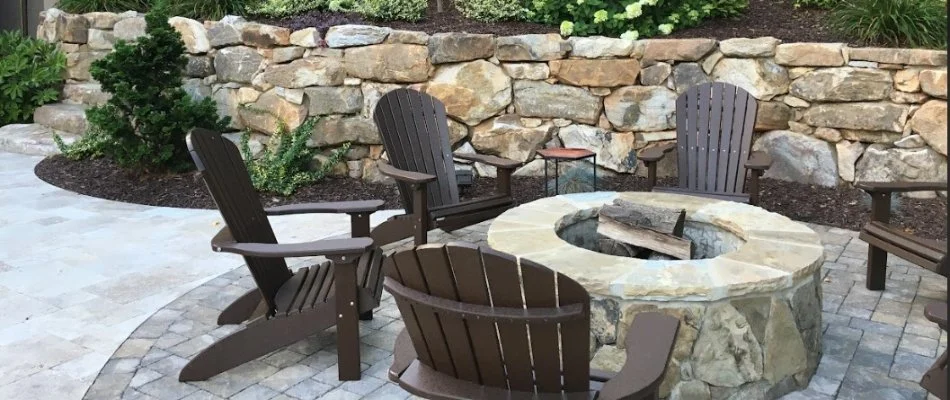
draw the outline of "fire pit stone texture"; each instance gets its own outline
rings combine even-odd
[[[623,362],[623,336],[637,312],[660,311],[680,318],[681,325],[667,374],[661,388],[661,397],[675,399],[772,399],[806,387],[817,367],[821,354],[821,304],[820,273],[825,253],[818,235],[807,226],[754,206],[732,202],[674,194],[638,192],[596,192],[549,197],[508,210],[493,222],[488,232],[488,244],[495,249],[541,263],[580,282],[592,295],[592,367],[616,371]],[[604,254],[576,245],[584,239],[566,241],[595,225],[598,209],[616,198],[652,206],[683,208],[687,211],[685,236],[692,238],[699,258],[691,260],[649,260]]]

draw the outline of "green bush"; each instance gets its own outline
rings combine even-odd
[[[314,10],[326,8],[327,4],[326,0],[264,0],[248,8],[249,13],[267,17],[276,18],[308,12]]]
[[[825,9],[830,9],[840,2],[838,0],[794,0],[794,8],[807,7]]]
[[[466,17],[474,20],[491,22],[522,19],[526,14],[527,10],[520,1],[503,0],[456,0],[455,5],[461,14]]]
[[[359,12],[367,17],[378,20],[389,21],[399,20],[412,22],[420,20],[425,16],[428,3],[426,0],[363,0],[359,6]]]
[[[749,0],[627,0],[623,1],[605,0],[531,0],[528,13],[529,19],[536,22],[555,25],[560,24],[562,36],[580,36],[596,35],[619,36],[632,40],[642,37],[648,37],[660,34],[667,35],[677,29],[695,26],[705,18],[735,16],[747,7]]]
[[[169,14],[173,16],[179,16],[201,20],[217,20],[226,15],[244,15],[249,4],[256,4],[258,0],[168,0],[167,5],[169,9]],[[74,13],[83,13],[101,11],[115,12],[134,11],[145,12],[154,7],[158,0],[59,0],[57,7],[67,12]]]
[[[0,126],[13,123],[29,122],[36,107],[57,100],[63,80],[62,74],[66,67],[65,55],[56,49],[55,45],[26,37],[15,31],[0,32]]]
[[[62,10],[71,13],[106,12],[115,12],[136,11],[143,12],[148,10],[153,0],[58,0],[57,7]]]
[[[869,43],[899,46],[937,48],[947,48],[947,13],[945,0],[843,0],[829,15],[830,25],[841,33]]]
[[[307,147],[306,143],[310,138],[317,120],[316,118],[310,118],[294,130],[288,130],[285,124],[281,123],[278,132],[271,136],[269,145],[265,146],[258,158],[253,158],[249,143],[250,132],[246,132],[242,135],[240,149],[248,169],[253,186],[259,191],[276,193],[285,196],[290,195],[301,186],[318,181],[327,176],[340,161],[344,158],[350,147],[350,143],[345,143],[339,148],[333,151],[327,160],[320,164],[316,170],[310,170],[310,164],[314,154],[314,150]]]
[[[184,45],[179,35],[167,22],[169,13],[160,4],[147,14],[147,35],[132,43],[121,41],[116,44],[113,52],[103,59],[92,63],[91,74],[112,97],[106,104],[87,110],[86,115],[90,127],[89,132],[73,145],[66,146],[57,138],[64,155],[72,159],[107,156],[123,167],[150,170],[180,170],[192,168],[185,141],[186,132],[196,127],[221,131],[227,129],[228,119],[218,119],[215,103],[210,99],[194,100],[180,87],[185,66]]]

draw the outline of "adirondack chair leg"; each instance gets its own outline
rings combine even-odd
[[[657,174],[657,162],[653,161],[652,162],[648,161],[646,165],[648,169],[647,186],[647,191],[652,191],[652,190],[656,184]]]
[[[238,324],[251,319],[255,316],[262,316],[266,311],[266,304],[264,302],[259,289],[256,288],[249,291],[237,299],[225,308],[220,314],[217,320],[218,325]]]
[[[359,314],[359,320],[364,321],[368,321],[373,320],[373,311],[371,310],[372,311],[367,311],[363,313]]]
[[[749,185],[749,196],[750,194],[749,203],[752,205],[758,205],[759,201],[759,190],[760,178],[764,171],[758,170],[751,170],[750,173],[751,173]]]
[[[513,170],[509,169],[499,168],[497,169],[496,186],[496,191],[500,194],[510,196],[511,192],[511,175]]]
[[[340,381],[359,380],[360,374],[359,311],[356,271],[357,267],[356,262],[359,258],[343,256],[334,256],[329,258],[337,265],[334,269],[335,289],[335,300],[337,335],[338,365],[338,377]]]
[[[429,229],[428,202],[428,198],[426,189],[424,185],[421,184],[417,185],[413,185],[413,229],[415,245],[422,245],[427,243],[427,233]]]
[[[868,255],[868,260],[866,276],[866,288],[869,290],[885,290],[886,268],[887,252],[882,249],[873,246],[869,246]]]
[[[355,213],[353,214],[349,214],[351,218],[351,236],[355,238],[356,237],[371,237],[370,225],[369,220],[370,214],[364,213]]]

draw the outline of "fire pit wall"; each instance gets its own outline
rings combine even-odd
[[[583,147],[598,152],[599,173],[646,173],[636,156],[642,150],[675,139],[674,99],[689,86],[711,81],[729,82],[748,90],[760,103],[755,129],[764,133],[756,139],[756,147],[771,153],[776,162],[766,176],[825,186],[858,180],[945,180],[947,163],[946,52],[915,49],[850,48],[841,43],[783,43],[773,38],[716,40],[708,39],[653,39],[634,41],[599,37],[566,39],[556,34],[502,37],[457,33],[429,34],[371,26],[339,25],[324,33],[312,28],[295,31],[233,18],[204,22],[177,17],[169,21],[182,34],[189,62],[184,86],[193,96],[215,98],[221,115],[232,116],[233,128],[255,130],[251,148],[257,148],[278,128],[278,117],[294,128],[309,116],[321,116],[310,145],[328,150],[347,141],[353,143],[348,162],[335,172],[372,181],[384,180],[375,166],[383,151],[370,114],[380,96],[392,89],[409,86],[438,97],[447,105],[455,151],[498,155],[527,163],[517,175],[542,175],[543,163],[536,159],[535,150],[547,146]],[[68,68],[62,103],[39,109],[35,121],[70,133],[86,129],[79,107],[100,104],[108,97],[90,77],[89,64],[109,53],[118,39],[132,40],[144,33],[145,19],[137,13],[93,13],[73,16],[53,9],[44,13],[38,34],[67,52]],[[675,172],[675,156],[660,164],[660,176]],[[494,176],[493,169],[475,165],[478,175]],[[255,109],[271,110],[276,116],[259,113]]]
[[[626,358],[622,345],[626,331],[638,312],[657,311],[677,317],[681,324],[660,397],[675,399],[772,399],[807,386],[818,365],[821,353],[821,308],[820,269],[824,251],[816,234],[804,225],[755,207],[728,202],[655,193],[619,193],[623,200],[655,206],[675,206],[687,209],[687,236],[698,240],[698,256],[704,259],[659,261],[607,255],[584,248],[592,246],[598,210],[619,195],[604,192],[553,197],[522,205],[501,215],[492,225],[488,234],[489,246],[544,264],[580,282],[592,295],[592,324],[591,328],[592,366],[607,370],[618,370]]]

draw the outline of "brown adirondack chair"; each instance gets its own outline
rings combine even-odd
[[[492,196],[460,203],[453,155],[450,147],[445,107],[438,99],[411,89],[396,89],[383,96],[375,107],[373,118],[380,132],[390,164],[381,161],[378,165],[380,172],[396,180],[406,215],[396,216],[381,224],[373,230],[372,237],[379,246],[413,236],[416,244],[425,244],[427,230],[438,228],[448,232],[496,217],[514,204],[511,194],[511,173],[522,163],[494,156],[471,154],[454,156],[460,158],[487,164],[497,168],[496,193]]]
[[[369,216],[385,203],[379,200],[329,203],[297,204],[264,209],[252,185],[246,168],[235,145],[218,133],[196,128],[186,138],[193,159],[227,225],[211,240],[213,251],[235,253],[243,256],[257,287],[243,295],[223,310],[218,319],[219,324],[238,324],[248,321],[244,328],[215,342],[195,356],[180,372],[179,381],[205,380],[220,373],[336,325],[340,380],[358,380],[360,376],[359,327],[358,319],[372,319],[372,310],[379,305],[382,288],[380,269],[382,255],[369,237]],[[288,215],[305,213],[345,213],[351,216],[352,238],[314,241],[279,245],[267,217],[271,215]],[[327,256],[331,261],[292,272],[284,261],[286,257]]]
[[[930,369],[925,373],[920,382],[921,387],[942,400],[948,400],[948,355],[946,349],[937,359]],[[948,332],[948,307],[946,302],[935,302],[927,305],[924,311],[925,317],[939,326],[942,331]],[[946,265],[946,256],[941,262]]]
[[[657,313],[637,313],[625,340],[628,361],[617,374],[589,369],[590,297],[584,288],[574,280],[533,262],[465,243],[452,243],[447,245],[424,245],[394,253],[384,259],[385,287],[394,297],[406,326],[397,338],[389,377],[412,394],[431,399],[535,399],[539,398],[598,399],[655,399],[669,361],[679,324],[677,318]]]
[[[867,192],[872,198],[870,221],[860,231],[859,238],[869,244],[866,284],[868,290],[884,290],[885,286],[887,253],[893,254],[946,277],[950,275],[950,270],[945,262],[940,261],[946,257],[947,249],[947,242],[922,238],[911,235],[889,224],[892,193],[934,190],[947,191],[947,182],[859,182],[854,185]]]
[[[772,164],[769,154],[758,152],[749,152],[757,113],[757,102],[748,92],[731,84],[716,82],[693,86],[676,99],[676,120],[677,142],[646,149],[640,156],[648,168],[648,187],[654,191],[672,192],[756,204],[759,198],[759,178]],[[677,165],[678,187],[656,187],[657,162],[673,149],[677,149]],[[746,194],[745,181],[749,174],[749,190]]]

